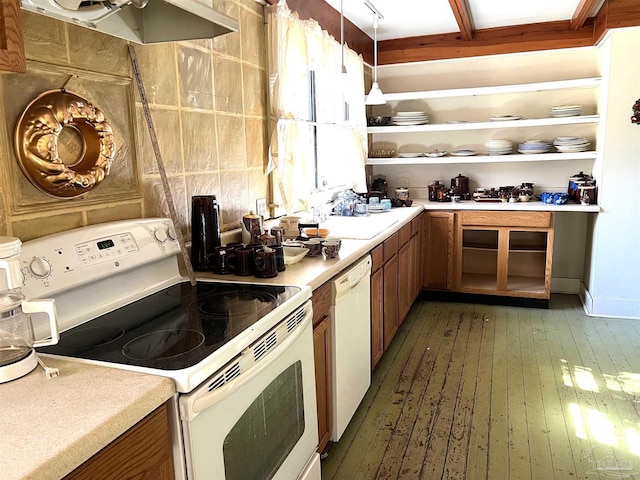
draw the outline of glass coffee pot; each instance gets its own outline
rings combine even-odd
[[[20,240],[12,237],[0,237],[0,383],[10,381],[23,376],[32,371],[38,364],[34,347],[57,344],[59,335],[55,310],[55,299],[46,299],[34,301],[26,300],[18,290],[22,282],[22,274],[20,270],[19,257],[21,246]],[[48,339],[36,341],[31,313],[43,313],[48,316],[50,334]]]

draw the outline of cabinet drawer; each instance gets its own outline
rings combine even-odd
[[[409,223],[404,226],[399,230],[398,235],[398,247],[400,248],[406,244],[409,240],[411,236],[411,224]]]
[[[494,226],[517,227],[532,227],[547,228],[552,226],[552,212],[506,212],[484,211],[461,211],[459,215],[461,225]]]
[[[383,260],[385,264],[388,261],[395,255],[396,255],[399,247],[398,242],[398,236],[399,238],[398,232],[396,232],[386,240],[383,243]]]
[[[376,271],[381,268],[384,262],[383,253],[383,246],[384,245],[380,244],[371,251],[372,263],[372,273]]]
[[[313,318],[312,322],[314,327],[330,314],[329,313],[331,302],[331,286],[330,282],[326,282],[321,286],[314,290],[312,296]]]

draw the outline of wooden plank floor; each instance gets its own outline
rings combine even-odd
[[[322,465],[322,480],[383,479],[640,479],[640,321],[587,317],[576,295],[553,295],[548,309],[417,301],[373,374],[372,384],[341,440],[333,445]]]

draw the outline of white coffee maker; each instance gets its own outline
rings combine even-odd
[[[40,346],[52,345],[58,343],[59,335],[55,309],[55,300],[47,299],[32,301],[25,299],[19,290],[22,285],[23,275],[20,268],[21,241],[16,237],[0,237],[0,383],[7,382],[23,376],[30,372],[37,366],[38,362],[34,348]],[[31,313],[44,313],[48,316],[50,328],[50,338],[36,342],[31,317]]]

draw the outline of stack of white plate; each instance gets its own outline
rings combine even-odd
[[[587,150],[590,144],[589,140],[583,137],[565,136],[560,136],[555,139],[553,143],[556,148],[559,152],[566,153],[582,152]]]
[[[528,140],[523,143],[519,144],[518,151],[523,154],[535,154],[546,153],[551,151],[552,146],[551,142],[535,139],[537,140]]]
[[[498,139],[493,140],[489,140],[485,141],[485,151],[487,155],[503,155],[512,153],[512,143],[510,140]]]
[[[582,105],[559,105],[557,106],[552,106],[550,110],[550,116],[554,118],[563,117],[577,116],[582,115]]]
[[[402,126],[417,125],[421,125],[429,123],[429,117],[425,112],[417,111],[409,112],[411,111],[401,111],[391,118],[392,124]]]

